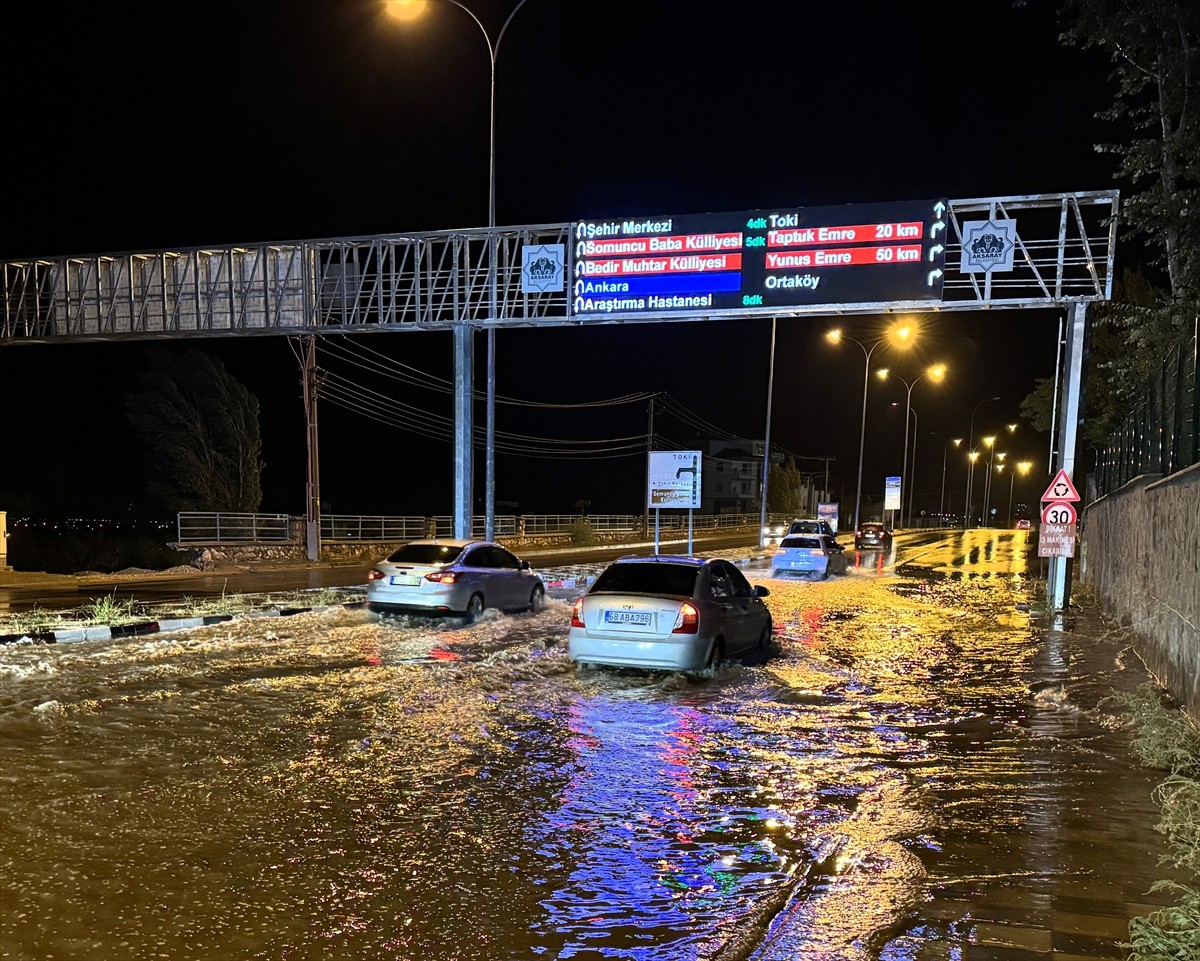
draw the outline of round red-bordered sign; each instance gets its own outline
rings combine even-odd
[[[1041,520],[1043,524],[1077,524],[1077,513],[1073,504],[1066,501],[1054,501],[1045,505],[1041,513]]]

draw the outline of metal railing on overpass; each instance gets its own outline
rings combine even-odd
[[[948,230],[940,237],[946,259],[941,300],[896,301],[664,311],[596,316],[577,314],[573,292],[577,224],[531,225],[297,241],[221,245],[165,250],[17,259],[0,262],[0,344],[285,333],[331,334],[368,331],[449,329],[463,324],[481,327],[546,326],[828,314],[877,313],[883,310],[938,310],[1049,306],[1108,299],[1111,290],[1118,196],[1116,190],[950,200],[946,208]],[[980,274],[961,270],[965,225],[980,221],[1020,221],[1011,271]],[[546,246],[564,249],[566,282],[560,290],[527,290],[522,282],[524,250]]]

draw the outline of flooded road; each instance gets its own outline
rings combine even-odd
[[[772,653],[763,663],[727,662],[704,678],[631,671],[578,671],[565,656],[569,603],[561,596],[536,615],[486,616],[474,625],[377,620],[344,608],[275,619],[243,619],[184,633],[118,641],[0,647],[0,959],[496,959],[500,958],[793,959],[1119,957],[1128,916],[1151,908],[1144,891],[1160,876],[1152,775],[1137,768],[1105,697],[1146,679],[1139,662],[1099,620],[1082,614],[1062,632],[1031,625],[1026,534],[970,531],[893,558],[864,553],[848,575],[821,582],[773,580],[751,567],[750,580],[768,585],[776,630]]]

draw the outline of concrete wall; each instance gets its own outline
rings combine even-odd
[[[1084,515],[1080,579],[1097,593],[1105,609],[1140,635],[1139,651],[1158,678],[1194,716],[1200,717],[1200,464],[1162,480],[1157,475],[1135,478],[1128,485],[1088,506]]]

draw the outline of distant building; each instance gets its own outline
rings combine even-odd
[[[721,513],[742,514],[759,512],[761,508],[762,468],[765,443],[762,439],[710,439],[702,443],[703,462],[702,469],[702,513]],[[785,459],[782,451],[772,450],[770,460],[773,465],[781,465]]]

